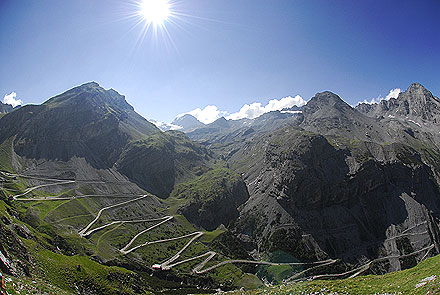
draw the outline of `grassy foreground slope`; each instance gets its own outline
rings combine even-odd
[[[226,294],[255,295],[270,294],[283,295],[306,294],[404,294],[440,294],[440,254],[422,262],[415,267],[405,270],[384,275],[372,275],[340,280],[320,280],[303,282],[288,284],[248,291],[237,291],[229,292]]]

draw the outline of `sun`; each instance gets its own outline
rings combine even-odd
[[[140,4],[140,14],[148,24],[161,25],[167,20],[171,13],[170,10],[170,4],[168,0],[143,0]]]
[[[132,23],[130,30],[131,31],[138,27],[138,37],[135,46],[135,50],[139,49],[146,38],[149,38],[148,43],[155,46],[160,44],[164,46],[168,49],[172,48],[177,51],[177,47],[172,38],[174,32],[178,29],[183,29],[179,22],[184,19],[187,15],[180,10],[182,8],[181,4],[183,0],[123,0],[127,2],[130,11],[127,11],[126,19],[130,20]]]

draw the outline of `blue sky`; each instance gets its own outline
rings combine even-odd
[[[317,92],[328,90],[335,92],[350,104],[380,96],[384,97],[394,88],[406,89],[412,82],[420,82],[436,95],[440,96],[440,1],[380,1],[212,0],[170,0],[174,12],[180,15],[164,22],[169,35],[159,31],[155,38],[149,30],[143,39],[139,38],[143,30],[142,24],[133,27],[137,19],[127,17],[139,11],[134,1],[110,0],[44,0],[40,1],[0,0],[0,97],[16,91],[16,98],[26,103],[39,103],[74,86],[90,81],[96,81],[106,88],[113,88],[122,93],[141,115],[155,120],[170,121],[178,114],[212,105],[223,114],[237,112],[243,105],[258,102],[264,106],[272,99],[299,95],[307,100]]]

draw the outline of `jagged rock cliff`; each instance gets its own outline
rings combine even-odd
[[[379,271],[397,270],[412,265],[426,253],[418,250],[433,246],[432,254],[439,252],[440,197],[438,175],[439,152],[434,140],[426,135],[430,129],[420,130],[421,136],[411,136],[403,124],[392,124],[388,121],[369,117],[352,108],[335,95],[329,92],[318,94],[307,103],[301,115],[291,122],[290,126],[265,135],[255,135],[239,147],[230,158],[231,167],[242,173],[251,197],[241,208],[235,228],[238,235],[261,254],[281,249],[302,260],[316,260],[328,257],[339,258],[352,263],[390,256],[397,257],[412,253],[411,259],[390,258],[378,266]],[[411,100],[415,109],[436,109],[436,101],[429,93],[415,84],[397,99]],[[426,114],[421,117],[429,123],[433,123],[435,116]]]

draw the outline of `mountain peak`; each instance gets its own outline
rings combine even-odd
[[[85,83],[77,87],[101,87],[98,83],[94,81],[90,81],[90,82]]]
[[[229,128],[230,126],[229,122],[225,117],[221,117],[217,119],[213,122],[206,125],[209,127],[220,128]]]
[[[417,82],[413,82],[408,88],[408,90],[412,90],[412,91],[421,89],[426,90],[426,88],[421,84]]]
[[[345,103],[339,96],[332,92],[328,91],[326,91],[315,94],[315,96],[311,99],[314,100],[326,103],[333,103],[337,104],[341,103],[345,104]]]
[[[174,119],[171,124],[179,126],[183,127],[183,131],[190,131],[203,126],[205,125],[197,119],[197,118],[190,114],[186,114],[179,116]]]
[[[325,111],[327,110],[334,109],[341,111],[352,108],[346,103],[337,95],[329,91],[323,91],[325,92],[317,93],[304,107],[304,111],[307,115],[307,113],[314,113],[322,109]]]
[[[117,155],[130,140],[135,140],[150,135],[159,131],[156,127],[134,111],[132,107],[125,101],[125,97],[114,90],[106,90],[94,81],[73,88],[48,100],[42,105],[26,106],[3,117],[1,123],[5,126],[0,126],[0,141],[13,136],[17,136],[16,151],[29,158],[67,161],[74,157],[83,157],[95,168],[112,167],[116,160]]]
[[[396,99],[403,100],[420,101],[424,103],[427,103],[434,98],[434,97],[431,92],[424,87],[424,86],[419,83],[412,83],[405,92],[404,92]]]
[[[172,123],[173,124],[180,123],[178,122],[185,121],[198,122],[202,124],[197,118],[190,114],[182,114],[184,115],[180,115],[175,118]]]
[[[379,117],[379,116],[386,117],[392,116],[393,117],[398,116],[407,119],[409,118],[418,119],[418,118],[429,121],[437,122],[440,115],[440,100],[436,97],[420,83],[412,83],[407,90],[399,94],[398,98],[392,98],[388,100],[382,100],[379,104],[371,105],[359,105],[357,109],[367,115]]]
[[[122,109],[127,109],[134,110],[134,108],[125,100],[125,96],[120,94],[116,90],[112,89],[107,90],[102,87],[96,82],[92,81],[73,88],[61,94],[51,98],[43,104],[48,106],[55,105],[61,103],[72,104],[76,104],[80,102],[83,104],[90,104],[96,107],[103,107],[106,105],[113,106]]]
[[[95,81],[91,81],[72,88],[63,93],[73,93],[90,92],[88,93],[95,92],[102,92],[106,91],[105,89],[96,82]]]
[[[397,112],[403,115],[408,116],[419,117],[426,120],[431,120],[440,114],[440,102],[438,98],[434,97],[432,93],[419,83],[412,83],[408,89],[405,92],[401,93],[397,99],[399,106]],[[394,106],[395,109],[397,107],[393,105],[393,102],[390,103],[390,109]]]
[[[100,86],[97,82],[93,81],[91,81],[72,88],[64,92],[63,94],[66,93],[73,93],[88,92],[92,92],[96,91],[105,90],[104,88]]]
[[[412,98],[415,99],[422,99],[425,104],[427,100],[429,100],[434,97],[431,92],[424,87],[424,86],[419,83],[412,83],[404,93],[408,95]],[[406,95],[402,96],[405,97],[405,96]]]
[[[182,118],[192,118],[197,120],[197,118],[190,114],[184,114],[175,119]]]

